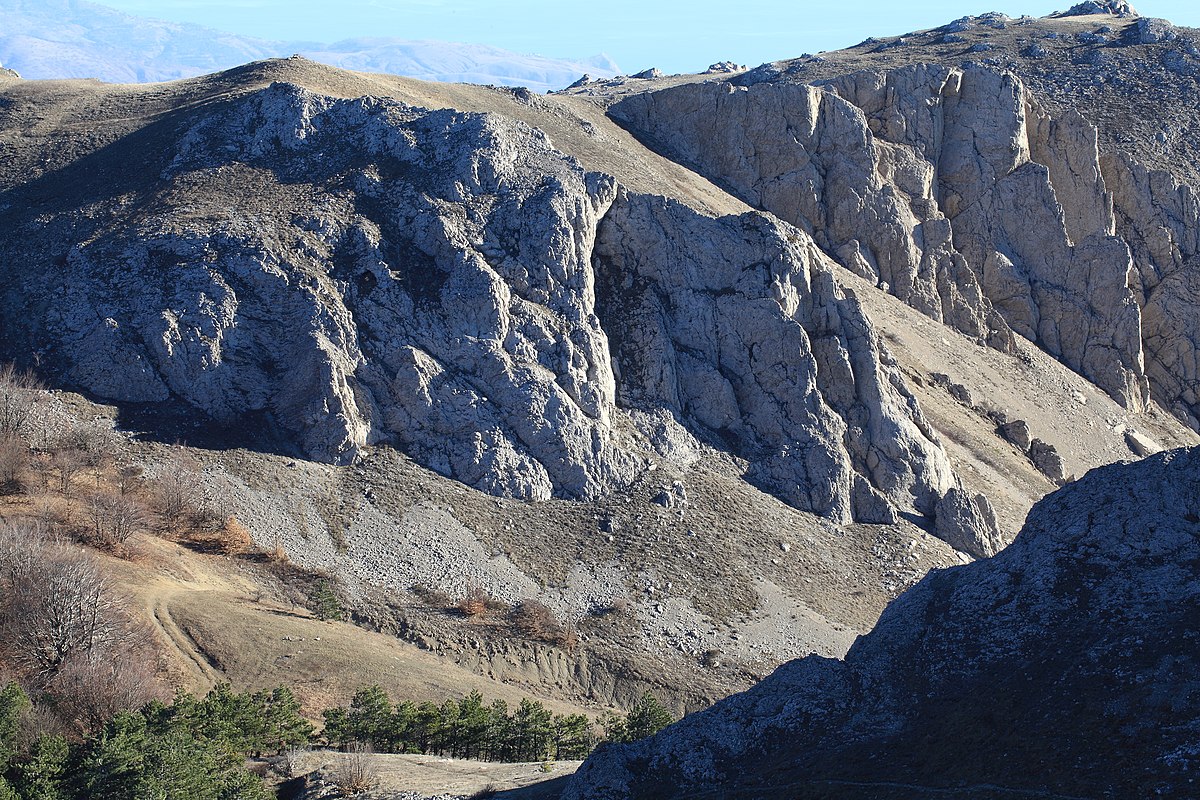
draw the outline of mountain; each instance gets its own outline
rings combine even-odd
[[[1191,70],[1190,32],[1116,11],[1033,20],[984,15],[918,34],[749,70],[597,81],[555,94],[349,72],[301,58],[272,59],[164,85],[0,80],[0,358],[32,368],[59,393],[80,392],[79,414],[146,459],[149,474],[170,468],[161,443],[180,442],[199,466],[189,478],[240,520],[259,547],[335,577],[359,621],[405,637],[450,663],[576,702],[625,705],[651,689],[677,710],[701,709],[801,655],[840,657],[896,597],[930,571],[1000,554],[1044,495],[1102,465],[1196,444],[1196,202],[1189,171],[1190,144],[1137,123],[1111,130],[1134,107],[1183,124],[1197,104],[1174,70]],[[579,638],[537,642],[446,609],[479,592],[508,605],[536,598]]]
[[[168,81],[208,73],[258,59],[302,53],[323,62],[350,69],[387,72],[430,80],[459,81],[528,87],[540,91],[562,88],[586,73],[611,77],[619,69],[604,56],[575,61],[520,54],[481,45],[381,38],[347,40],[333,44],[277,42],[225,33],[197,25],[173,23],[139,17],[82,0],[0,0],[4,24],[0,37],[0,62],[29,79],[68,78],[92,78],[115,83]]]
[[[602,749],[580,769],[563,798],[786,797],[799,798],[1042,797],[1193,797],[1200,732],[1197,672],[1200,630],[1200,449],[1164,453],[1137,463],[1100,468],[1037,504],[1014,543],[993,559],[931,574],[890,606],[873,631],[858,640],[843,661],[813,657],[787,664],[754,689],[689,717],[646,743]]]

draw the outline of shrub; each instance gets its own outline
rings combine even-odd
[[[509,622],[519,633],[528,638],[551,643],[569,650],[574,648],[578,642],[578,637],[574,630],[560,623],[546,605],[534,599],[525,599],[515,606],[509,614]]]
[[[227,555],[240,555],[250,550],[254,546],[249,530],[234,516],[228,516],[216,537],[217,545],[221,552]]]
[[[31,373],[17,370],[12,363],[0,365],[0,435],[22,437],[29,433],[35,419],[40,393],[42,387]]]
[[[507,603],[491,597],[481,586],[471,586],[466,595],[458,604],[459,611],[465,616],[473,618],[480,618],[493,613],[507,611],[508,607]]]
[[[378,776],[370,760],[371,748],[363,743],[351,743],[335,762],[333,774],[333,781],[341,795],[348,796],[372,790],[378,783]]]
[[[30,462],[30,452],[24,441],[13,435],[0,432],[0,492],[12,491],[19,488],[21,483],[21,477]]]
[[[120,554],[128,542],[134,535],[147,528],[148,520],[147,515],[139,503],[130,496],[109,491],[97,491],[92,494],[88,501],[87,509],[91,524],[89,538],[96,547]]]

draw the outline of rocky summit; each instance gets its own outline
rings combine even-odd
[[[889,607],[873,631],[858,640],[843,661],[813,657],[789,663],[751,690],[689,717],[646,743],[602,749],[578,772],[564,798],[782,797],[803,798],[1035,797],[1194,797],[1200,736],[1198,663],[1200,648],[1200,449],[1163,453],[1137,463],[1101,468],[1038,503],[1015,542],[992,559],[931,574]]]

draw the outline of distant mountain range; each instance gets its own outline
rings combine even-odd
[[[298,53],[324,63],[355,70],[385,72],[430,80],[521,86],[540,91],[563,88],[585,73],[611,78],[620,69],[604,55],[578,61],[521,54],[482,45],[389,38],[357,38],[330,44],[307,42],[279,42],[231,34],[197,25],[174,23],[135,16],[82,0],[0,0],[0,64],[27,78],[93,78],[110,82],[155,82],[200,75],[255,60]]]

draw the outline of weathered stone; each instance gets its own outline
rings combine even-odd
[[[1030,449],[1032,439],[1027,423],[1023,420],[1016,420],[999,425],[997,431],[1004,439],[1013,444],[1024,453],[1028,453]]]
[[[961,489],[953,488],[939,502],[934,513],[934,534],[959,550],[980,558],[990,557],[1000,550],[1004,545],[993,508],[985,496],[977,494],[973,496]]]
[[[1124,433],[1124,438],[1127,445],[1134,454],[1140,457],[1146,457],[1161,452],[1163,448],[1156,442],[1152,439],[1144,434],[1132,429],[1127,429]]]
[[[1095,129],[1076,114],[1052,120],[1013,75],[978,66],[960,68],[919,66],[849,75],[817,88],[763,78],[732,94],[720,85],[693,84],[630,97],[615,104],[609,113],[675,157],[696,167],[754,206],[769,210],[812,234],[825,252],[836,253],[854,272],[874,279],[921,312],[1004,350],[1012,347],[1011,330],[1033,339],[1131,409],[1141,409],[1149,392],[1143,366],[1140,308],[1129,288],[1133,267],[1126,242],[1115,236],[1113,211],[1100,168]]]
[[[1049,444],[1038,438],[1033,438],[1030,443],[1028,454],[1031,461],[1038,470],[1054,483],[1061,484],[1066,478],[1063,462],[1061,456],[1053,445]]]

